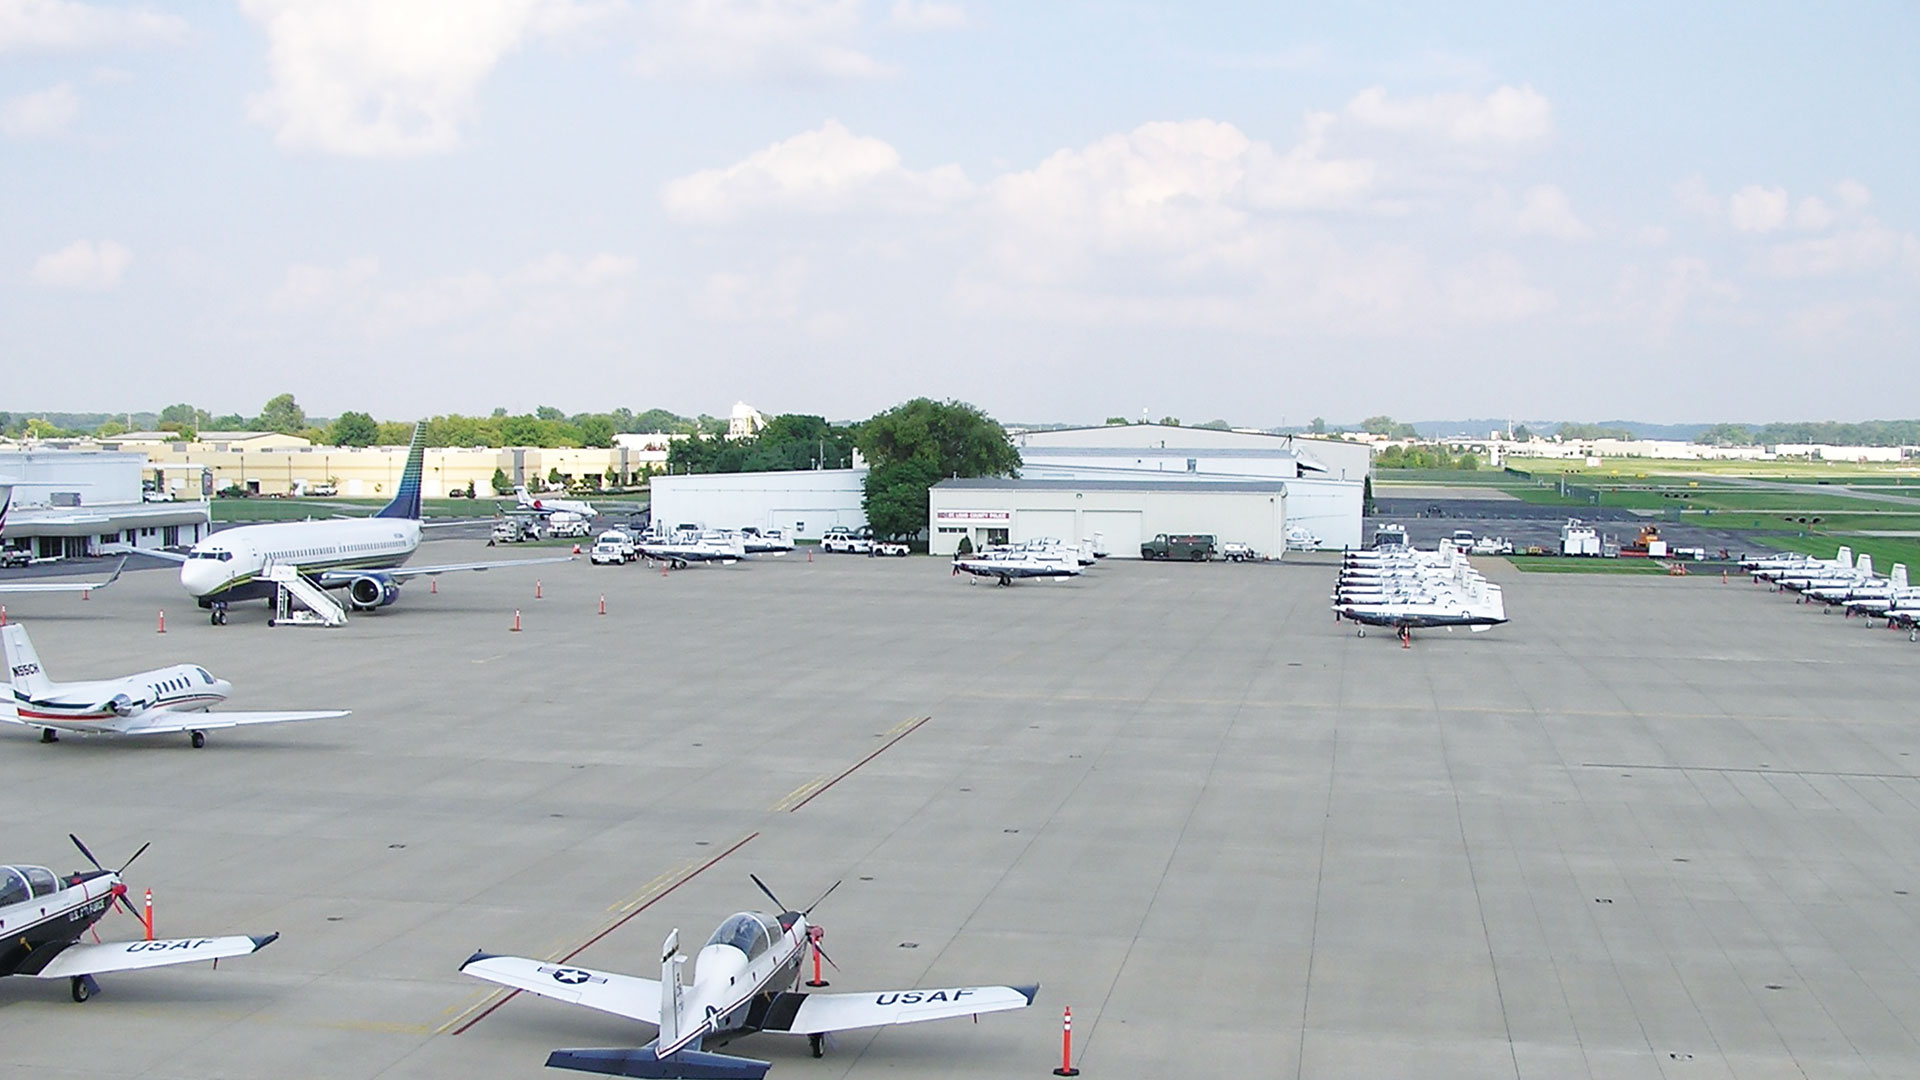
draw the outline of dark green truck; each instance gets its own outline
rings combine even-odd
[[[1211,560],[1216,552],[1216,541],[1214,535],[1194,534],[1160,534],[1150,541],[1141,543],[1141,558],[1146,559],[1201,561]]]

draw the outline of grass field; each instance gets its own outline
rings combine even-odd
[[[1920,484],[1920,462],[1911,461],[1898,464],[1875,464],[1799,461],[1710,461],[1655,459],[1602,459],[1601,465],[1589,467],[1582,460],[1511,458],[1507,466],[1542,476],[1556,475],[1563,472],[1597,479],[1606,477],[1627,478],[1658,475],[1729,476],[1810,482],[1864,480],[1890,482],[1897,478],[1912,484]]]
[[[1639,574],[1666,574],[1665,564],[1642,558],[1604,558],[1548,555],[1550,556],[1507,556],[1508,561],[1518,570],[1536,573]]]
[[[1876,573],[1885,575],[1895,563],[1905,563],[1911,571],[1920,570],[1920,541],[1898,538],[1861,537],[1843,535],[1776,536],[1767,538],[1769,544],[1783,549],[1803,552],[1821,558],[1832,559],[1841,544],[1850,546],[1856,554],[1871,555]]]

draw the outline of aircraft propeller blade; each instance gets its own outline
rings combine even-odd
[[[836,962],[833,961],[830,955],[826,953],[817,940],[812,942],[812,946],[822,959],[825,959],[830,966],[836,971],[840,970]]]
[[[754,883],[774,904],[781,911],[789,910],[755,874],[750,873],[749,877]]]
[[[91,852],[83,842],[74,834],[69,833],[69,837],[81,853],[97,870],[105,871],[104,867]]]
[[[837,881],[824,892],[802,911],[803,916],[810,916],[812,910],[827,898],[831,893],[837,889],[844,879]]]
[[[151,841],[142,845],[115,873],[117,874],[124,874],[125,870],[150,847]]]

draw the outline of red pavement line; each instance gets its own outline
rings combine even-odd
[[[759,835],[756,831],[714,857],[617,921],[594,936],[558,961],[563,964],[568,962],[615,931],[677,889],[737,851]],[[454,1036],[464,1034],[522,991],[516,988],[469,1021],[452,1032]]]
[[[796,812],[839,782],[917,730],[932,718],[929,716],[920,718],[910,727],[885,743],[789,809],[789,813]]]

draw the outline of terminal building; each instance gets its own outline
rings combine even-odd
[[[81,557],[100,554],[106,544],[126,544],[140,549],[194,544],[210,532],[210,506],[199,498],[198,482],[187,501],[148,502],[143,495],[143,480],[148,464],[145,454],[54,450],[0,451],[0,489],[6,489],[4,524],[0,526],[0,545],[29,552],[36,558]]]

